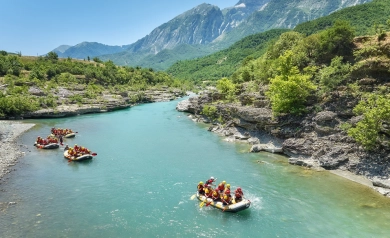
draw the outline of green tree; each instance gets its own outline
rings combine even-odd
[[[380,143],[385,139],[385,135],[381,133],[384,123],[390,123],[390,95],[384,95],[370,94],[356,106],[353,111],[358,115],[363,115],[363,119],[357,123],[356,127],[354,127],[348,130],[348,134],[368,150],[372,150],[379,147]]]
[[[319,60],[326,63],[331,61],[335,56],[351,56],[353,47],[353,41],[355,33],[354,30],[347,21],[342,21],[338,20],[332,27],[320,33],[319,38],[320,36],[320,48],[319,55],[317,60]]]
[[[292,57],[293,52],[289,50],[277,60],[279,64],[278,71],[278,75],[270,80],[269,90],[266,93],[271,102],[272,108],[275,115],[282,113],[287,113],[298,114],[304,111],[304,105],[308,97],[316,87],[310,80],[311,75],[305,74],[301,74],[296,66],[292,65]]]
[[[348,63],[343,63],[343,57],[339,56],[336,57],[331,60],[331,65],[320,70],[317,76],[321,85],[324,92],[328,92],[334,89],[342,83],[348,77],[350,73],[351,65]]]
[[[225,99],[226,99],[230,102],[232,102],[235,100],[236,88],[235,84],[230,80],[227,78],[223,78],[219,80],[218,80],[216,84],[216,87],[220,93],[224,95]]]
[[[53,61],[57,61],[58,59],[58,54],[52,51],[48,53],[45,57],[47,59]]]

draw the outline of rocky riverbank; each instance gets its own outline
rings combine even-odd
[[[352,112],[353,105],[340,98],[325,106],[325,110],[316,113],[303,116],[294,116],[288,115],[274,118],[267,102],[261,98],[248,107],[244,102],[232,104],[226,103],[218,103],[218,93],[210,92],[179,102],[176,108],[179,111],[190,113],[190,117],[197,122],[210,123],[209,131],[225,136],[227,141],[248,143],[252,145],[251,152],[267,151],[273,153],[280,153],[286,155],[290,164],[307,167],[316,170],[326,170],[372,188],[385,196],[390,197],[390,155],[385,151],[367,152],[361,147],[339,126],[344,122],[355,123],[360,119],[355,117]],[[218,116],[224,120],[223,124],[202,115],[203,105],[212,105],[216,107]]]
[[[17,139],[20,135],[34,126],[36,124],[18,122],[16,121],[0,121],[0,180],[7,174],[11,171],[11,166],[15,165],[17,161],[23,154],[20,149],[21,145],[17,144]]]
[[[83,86],[79,84],[79,87],[75,89],[71,89],[60,87],[55,90],[52,90],[51,93],[56,100],[55,105],[49,107],[42,104],[42,108],[36,111],[25,113],[22,116],[2,118],[3,119],[51,118],[56,118],[72,116],[91,113],[100,113],[128,108],[141,103],[151,103],[155,102],[170,101],[185,96],[186,93],[178,89],[171,89],[167,87],[163,87],[160,89],[141,91],[133,92],[135,91],[121,92],[115,93],[107,91],[101,93],[101,95],[93,99],[86,97],[87,92]],[[32,87],[28,90],[30,94],[36,97],[45,97],[48,95],[44,91],[38,88]],[[78,97],[78,101],[74,101],[74,97]]]

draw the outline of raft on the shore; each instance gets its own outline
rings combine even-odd
[[[209,198],[207,198],[203,195],[199,194],[199,192],[197,192],[197,197],[199,201],[206,203],[206,206],[210,206],[209,205],[217,208],[225,212],[233,212],[233,213],[241,211],[246,209],[250,207],[251,203],[250,200],[246,199],[241,200],[241,201],[236,203],[234,199],[232,200],[232,204],[226,205],[225,205],[220,201],[214,201],[213,199]]]
[[[59,144],[57,143],[51,143],[44,145],[39,144],[36,142],[35,141],[34,146],[35,146],[40,149],[55,149],[59,148]]]
[[[69,160],[74,161],[80,161],[89,160],[93,158],[92,154],[84,154],[77,157],[69,155],[67,149],[64,153],[64,157]]]

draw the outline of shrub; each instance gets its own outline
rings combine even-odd
[[[358,115],[363,115],[363,119],[357,123],[356,127],[352,128],[348,130],[348,134],[368,150],[372,150],[378,147],[380,143],[383,138],[380,133],[384,122],[390,122],[390,95],[385,95],[369,94],[364,100],[360,101],[358,105],[352,110]]]

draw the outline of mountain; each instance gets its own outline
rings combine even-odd
[[[95,42],[83,42],[73,46],[69,46],[63,45],[53,50],[53,51],[57,53],[59,57],[63,58],[72,57],[70,58],[84,59],[88,57],[92,58],[97,56],[109,54],[112,54],[126,50],[128,46],[111,46]]]
[[[297,24],[323,16],[327,15],[336,10],[371,1],[369,0],[257,0],[241,0],[234,6],[221,10],[216,6],[204,3],[180,15],[156,28],[148,35],[134,43],[121,48],[111,48],[107,46],[107,50],[103,52],[100,45],[95,49],[93,45],[78,46],[77,48],[71,47],[59,57],[66,57],[83,58],[97,56],[103,60],[111,60],[120,65],[152,67],[159,69],[165,69],[179,59],[191,59],[209,54],[226,48],[246,36],[275,28],[294,28]],[[183,52],[183,44],[194,46],[203,46],[202,51],[190,50],[184,56],[179,52]]]
[[[113,56],[104,56],[100,58],[107,60],[111,59],[116,63],[121,65],[128,64],[137,65],[139,58],[156,54],[165,49],[172,49],[183,44],[196,45],[205,45],[211,42],[221,34],[229,31],[241,23],[245,19],[250,16],[253,12],[258,10],[271,0],[240,0],[235,6],[221,10],[216,6],[204,3],[180,15],[156,28],[148,35],[134,43],[126,47],[126,52],[117,48],[113,48],[114,52],[108,52],[112,49],[107,50],[107,53],[100,54],[102,45],[94,45],[82,43],[70,48],[65,52],[59,55],[59,57],[64,57],[83,58],[95,56],[114,54]]]
[[[232,76],[234,72],[250,58],[258,58],[263,52],[268,45],[273,43],[272,38],[273,40],[288,29],[274,29],[265,32],[250,35],[236,42],[228,48],[203,57],[189,60],[181,60],[176,62],[165,71],[176,77],[183,79],[187,79],[195,81],[204,79],[213,80]],[[387,21],[390,14],[390,0],[375,0],[371,2],[342,9],[320,18],[297,25],[293,30],[301,33],[307,36],[330,27],[338,20],[348,21],[355,31],[356,36],[368,35],[380,32],[375,30],[376,26],[380,29],[390,29],[385,27]]]
[[[223,48],[228,46],[248,35],[254,34],[272,29],[292,29],[299,24],[305,22],[313,20],[330,14],[344,8],[370,2],[373,0],[271,0],[265,7],[260,10],[255,12],[238,26],[231,31],[221,35],[220,37],[213,42]]]
[[[58,53],[56,54],[61,54],[65,52],[65,51],[71,47],[73,46],[67,45],[62,45],[58,47],[51,51]]]

